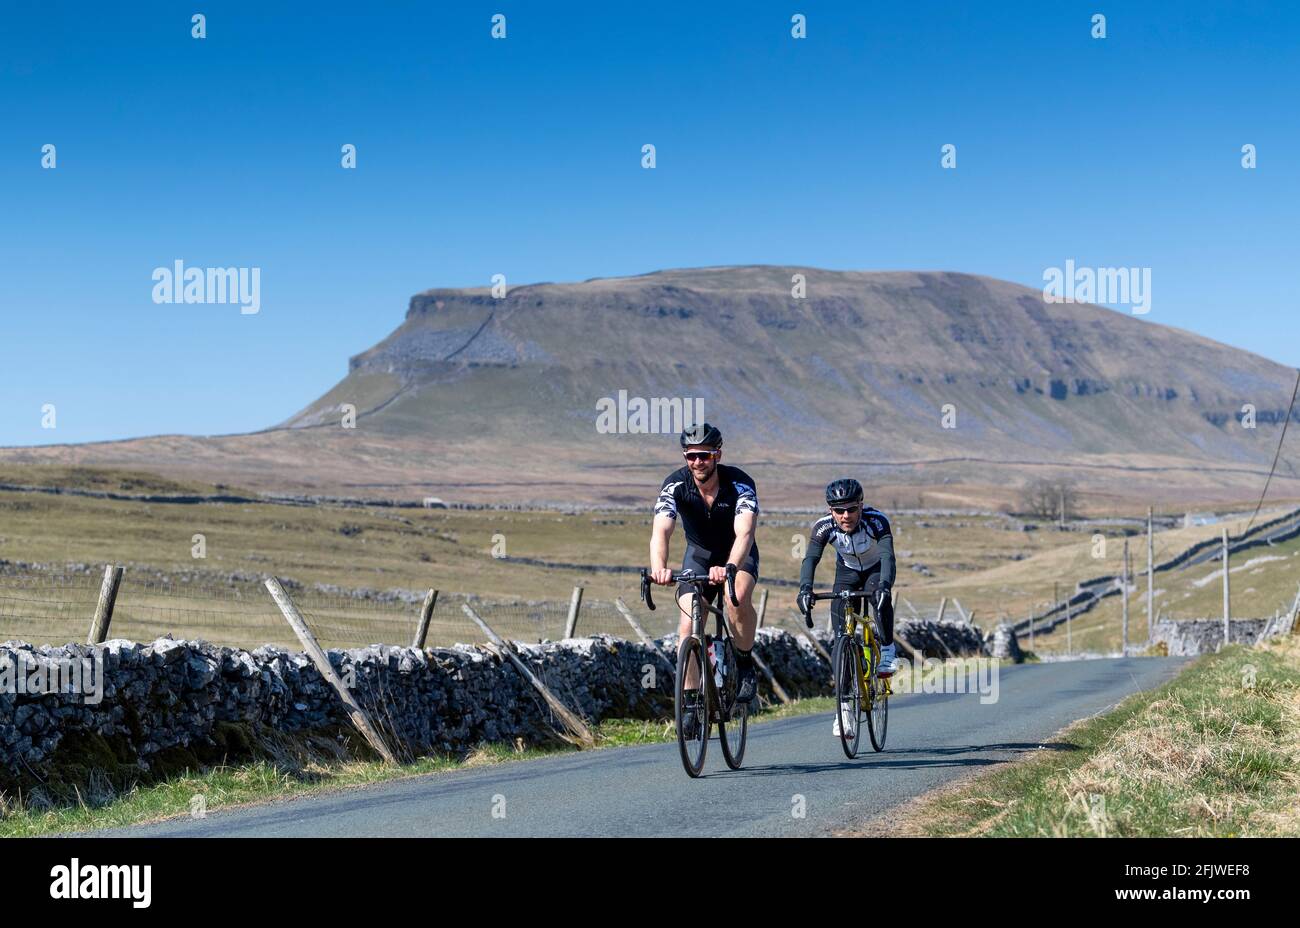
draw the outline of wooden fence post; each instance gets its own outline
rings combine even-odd
[[[544,700],[569,732],[564,740],[586,747],[594,747],[594,737],[582,719],[564,705],[518,656],[511,645],[499,636],[467,603],[462,603],[462,610],[488,637],[500,656],[507,658],[521,675],[541,694]]]
[[[942,622],[947,603],[947,597],[943,597],[937,611],[936,622]]]
[[[277,578],[272,577],[265,580],[266,587],[302,644],[306,653],[323,677],[333,688],[343,702],[354,725],[372,747],[387,763],[398,764],[397,759],[366,713],[356,702],[340,678],[295,605]]]
[[[579,586],[575,586],[572,594],[571,601],[565,627],[564,638],[568,639],[573,637],[575,633],[583,592],[583,587]]]
[[[616,597],[615,606],[632,628],[642,644],[647,647],[658,656],[670,673],[674,693],[676,686],[676,678],[674,665],[639,623],[621,597]]]
[[[421,650],[425,650],[427,635],[432,613],[436,605],[439,591],[435,589],[429,589],[422,606],[420,620],[411,647]]]
[[[776,679],[770,668],[762,658],[751,649],[751,658],[754,664],[760,671],[768,681],[774,692],[782,702],[788,704],[793,702],[786,692]]]
[[[762,628],[764,624],[765,615],[768,599],[769,590],[765,587],[761,592],[760,599],[757,611],[757,628]]]
[[[824,647],[811,633],[812,629],[806,632],[800,629],[800,633],[806,638],[823,659],[825,659],[828,665],[832,664],[831,657]],[[795,610],[796,621],[802,622],[804,617]]]
[[[87,640],[88,645],[102,644],[107,638],[123,573],[123,567],[110,565],[105,567],[100,593]]]

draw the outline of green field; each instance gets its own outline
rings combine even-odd
[[[585,588],[579,632],[629,633],[612,603],[621,596],[655,635],[673,628],[671,608],[648,614],[639,604],[637,575],[596,570],[596,566],[640,567],[648,560],[649,511],[572,512],[434,509],[254,503],[172,503],[0,490],[0,560],[12,562],[0,571],[0,637],[55,642],[84,639],[105,563],[126,565],[112,634],[145,639],[165,634],[232,644],[295,643],[257,578],[272,574],[303,585],[294,595],[328,646],[410,643],[421,597],[429,587],[441,590],[429,643],[481,640],[459,607],[468,598],[502,633],[525,640],[561,637],[570,593],[576,584]],[[947,617],[956,618],[954,598],[986,629],[1003,619],[1022,619],[1080,581],[1119,570],[1122,548],[1121,527],[1086,525],[1070,531],[999,515],[944,515],[903,511],[892,514],[899,561],[899,617],[932,616],[947,597]],[[149,475],[83,469],[8,466],[0,471],[0,483],[143,494],[239,494],[234,488],[176,483]],[[1270,615],[1291,605],[1299,542],[1251,551],[1234,573],[1234,613],[1243,616]],[[817,512],[765,512],[758,533],[764,579],[796,581],[805,535]],[[1158,608],[1177,617],[1218,614],[1218,583],[1202,581],[1214,566],[1157,574]],[[1114,597],[1073,623],[1074,649],[1110,650],[1119,644],[1119,599]],[[1157,533],[1158,561],[1220,531],[1213,525]],[[768,624],[792,625],[795,586],[769,583]],[[409,591],[408,601],[376,601],[345,594],[356,589]],[[1132,638],[1145,641],[1143,597],[1131,596]],[[1064,629],[1035,641],[1041,652],[1065,651]],[[833,555],[823,559],[818,581],[830,585]],[[1134,535],[1134,564],[1144,565],[1145,540]],[[205,557],[195,557],[195,535],[203,535]],[[28,569],[22,563],[58,567],[58,571]],[[677,532],[672,551],[680,553],[685,541]],[[341,592],[315,591],[315,584],[333,585]],[[1107,538],[1103,553],[1095,541],[1098,533]]]

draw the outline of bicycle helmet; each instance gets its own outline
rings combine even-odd
[[[680,443],[683,450],[692,445],[703,445],[715,448],[720,448],[722,444],[722,437],[720,431],[715,427],[706,422],[687,426],[680,434]]]
[[[829,506],[841,506],[854,503],[859,503],[863,500],[864,494],[863,488],[857,480],[850,478],[841,478],[830,483],[826,488],[826,501]]]

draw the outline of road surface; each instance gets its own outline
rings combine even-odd
[[[980,693],[902,694],[892,700],[886,751],[874,754],[864,731],[863,752],[855,761],[845,758],[831,731],[831,713],[752,724],[743,770],[727,771],[714,733],[703,778],[689,781],[681,766],[675,743],[607,749],[423,776],[358,789],[242,807],[194,819],[188,817],[98,834],[130,836],[789,836],[825,834],[893,813],[907,800],[984,767],[1026,755],[1067,724],[1105,710],[1133,692],[1157,686],[1177,673],[1183,658],[1127,658],[1001,667],[997,702],[982,705]]]

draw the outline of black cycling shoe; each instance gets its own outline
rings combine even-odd
[[[740,671],[740,677],[736,697],[736,702],[752,702],[757,695],[757,676],[752,665]]]
[[[695,741],[698,737],[701,711],[699,705],[699,699],[698,695],[688,702],[682,721],[682,737],[687,741]]]

